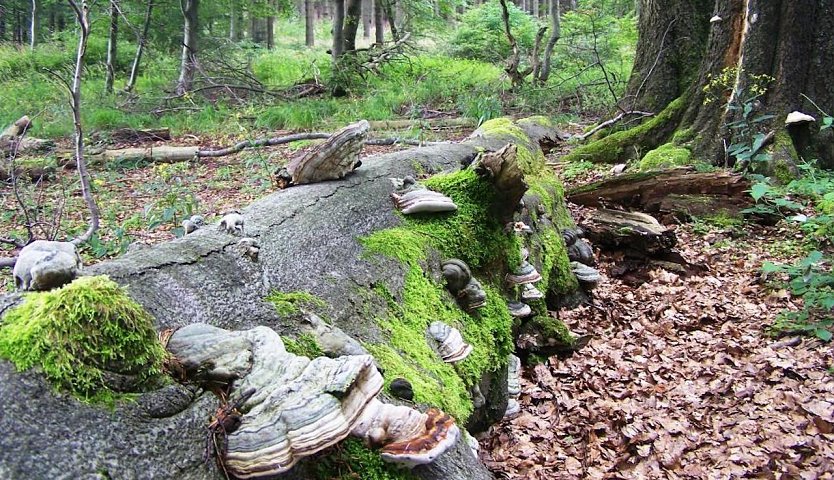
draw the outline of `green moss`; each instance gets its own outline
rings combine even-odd
[[[688,165],[691,160],[691,152],[688,148],[676,146],[674,143],[667,143],[649,152],[639,161],[638,166],[639,170],[653,170]]]
[[[314,310],[327,308],[327,304],[321,299],[310,293],[305,291],[288,292],[272,291],[265,299],[273,304],[278,314],[282,316],[289,316],[299,313],[304,309],[310,309]]]
[[[695,139],[696,133],[694,129],[690,128],[678,130],[673,134],[672,141],[675,145],[683,145],[688,143]]]
[[[686,104],[683,96],[672,102],[659,114],[640,125],[631,129],[614,133],[601,139],[576,148],[562,159],[566,163],[585,160],[597,163],[615,163],[629,157],[633,149],[643,150],[654,147],[650,141],[656,131],[674,124],[677,119],[683,112]]]
[[[526,144],[529,140],[525,132],[511,119],[507,117],[501,117],[486,121],[478,128],[478,132],[484,136],[500,138],[504,138],[508,137],[520,143]]]
[[[545,337],[549,339],[553,339],[560,343],[566,347],[570,347],[574,345],[575,339],[566,325],[562,322],[552,317],[544,315],[538,315],[529,322],[535,327],[535,331],[539,332]]]
[[[141,306],[130,298],[125,290],[105,276],[79,278],[67,286],[49,292],[27,293],[23,304],[9,311],[3,318],[3,323],[0,327],[0,356],[12,362],[20,370],[38,367],[57,389],[66,390],[82,400],[94,402],[109,402],[115,393],[109,389],[103,377],[106,368],[125,374],[137,375],[140,385],[146,385],[162,373],[162,364],[165,352],[159,341],[150,316]]]
[[[527,125],[534,125],[547,128],[554,128],[555,126],[552,120],[548,117],[540,115],[535,115],[537,116],[532,116],[521,119],[516,122],[517,124],[522,126]]]
[[[384,462],[378,453],[365,446],[358,438],[348,438],[335,446],[330,450],[319,456],[312,464],[313,477],[317,480],[339,480],[350,479],[373,480],[416,480],[417,477],[413,476],[408,470],[398,468],[392,464]]]
[[[281,337],[287,351],[295,355],[308,357],[309,358],[315,358],[325,355],[318,344],[316,337],[308,333],[303,333],[294,338],[283,336]]]

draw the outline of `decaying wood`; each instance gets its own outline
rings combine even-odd
[[[28,116],[23,116],[11,125],[4,130],[0,135],[0,139],[9,139],[23,135],[26,130],[30,128],[32,123]]]
[[[292,185],[298,185],[342,178],[360,166],[359,154],[365,143],[370,126],[367,121],[363,120],[347,126],[334,134],[323,143],[312,150],[294,158],[286,167],[277,172],[278,185],[282,188]]]
[[[606,209],[597,209],[589,212],[581,222],[581,226],[585,231],[586,236],[594,245],[604,249],[624,250],[632,256],[643,257],[653,257],[670,252],[677,242],[674,232],[660,224],[655,218],[647,214],[638,212],[629,212]]]
[[[481,175],[489,177],[502,199],[498,204],[502,210],[496,213],[505,221],[511,221],[513,215],[529,186],[524,182],[524,175],[518,164],[517,146],[513,144],[508,144],[498,151],[482,155],[475,167],[476,171]]]
[[[187,146],[157,146],[153,147],[141,147],[111,150],[105,150],[96,154],[90,155],[90,159],[91,163],[107,163],[115,161],[126,162],[141,162],[148,161],[156,163],[174,163],[184,161],[190,161],[198,158],[199,147]],[[67,166],[75,166],[70,161]]]
[[[750,188],[749,182],[741,175],[724,171],[700,173],[689,167],[624,175],[571,189],[566,197],[569,201],[583,206],[598,207],[614,204],[651,213],[663,211],[664,201],[671,195],[715,196],[722,199],[732,199],[739,202],[747,201],[745,192]]]
[[[125,128],[121,128],[108,132],[104,135],[111,143],[131,143],[144,142],[167,141],[171,140],[170,128],[139,129]]]
[[[32,123],[28,116],[23,116],[0,133],[0,152],[3,156],[18,155],[43,151],[48,149],[54,147],[54,142],[47,140],[23,136],[31,128]],[[3,170],[8,171],[8,165]],[[3,174],[8,176],[8,173]]]
[[[457,117],[455,118],[439,118],[417,119],[415,120],[405,119],[370,121],[371,128],[375,130],[391,130],[406,129],[425,126],[433,128],[477,127],[477,123],[474,119]]]

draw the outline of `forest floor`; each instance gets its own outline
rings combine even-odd
[[[548,362],[525,370],[522,381],[521,414],[494,427],[481,438],[482,458],[500,479],[637,479],[693,478],[702,479],[761,478],[834,479],[834,347],[807,337],[771,337],[767,331],[780,310],[799,308],[786,291],[767,288],[759,274],[764,261],[793,262],[802,257],[798,232],[788,227],[737,226],[731,229],[709,228],[697,223],[678,226],[679,251],[691,262],[707,268],[701,275],[684,276],[658,268],[618,277],[620,254],[598,253],[599,267],[606,278],[593,293],[593,304],[559,314],[575,333],[594,336],[586,346],[568,358],[551,357]]]

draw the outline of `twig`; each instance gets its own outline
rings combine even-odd
[[[626,112],[622,112],[613,118],[601,123],[589,131],[582,135],[576,136],[581,140],[585,140],[604,128],[612,126],[628,116],[635,115],[642,117],[654,116],[654,113],[638,111],[628,111]]]
[[[240,152],[245,149],[275,146],[303,140],[318,140],[330,138],[333,134],[321,132],[312,132],[308,133],[301,133],[278,137],[241,141],[232,146],[220,149],[212,150],[200,150],[196,153],[198,158],[212,158],[225,156]],[[398,144],[417,146],[429,144],[433,142],[422,142],[415,140],[395,138],[368,139],[365,143],[367,145],[373,145],[384,146]]]

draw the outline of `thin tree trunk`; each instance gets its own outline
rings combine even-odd
[[[229,41],[236,42],[239,38],[239,9],[238,0],[230,0],[229,5],[229,12],[230,17],[229,30]]]
[[[80,185],[82,196],[90,211],[90,223],[88,229],[81,235],[72,240],[74,244],[78,245],[88,241],[97,230],[99,225],[99,210],[90,190],[90,177],[86,167],[84,155],[84,140],[81,119],[81,78],[84,68],[87,41],[90,33],[89,12],[86,0],[82,1],[80,6],[73,0],[68,0],[76,14],[80,29],[80,33],[74,74],[71,89],[71,103],[75,133],[74,140],[74,145],[76,164],[80,179]]]
[[[391,1],[393,0],[381,0],[384,10],[385,16],[387,17],[391,32],[392,38],[394,42],[398,41],[400,37],[397,29],[396,22],[396,17],[395,10],[392,6]]]
[[[110,0],[110,24],[108,42],[106,64],[105,93],[113,93],[113,89],[115,76],[115,65],[117,53],[119,10],[118,0]]]
[[[362,0],[347,0],[344,25],[344,39],[345,51],[354,51],[356,48],[356,37],[361,19],[361,12]]]
[[[537,80],[542,84],[546,83],[549,78],[551,67],[552,56],[553,50],[561,35],[561,19],[560,4],[559,0],[552,0],[550,3],[550,9],[549,13],[551,22],[551,31],[545,49],[542,63]]]
[[[384,14],[382,6],[382,0],[374,0],[374,15],[375,37],[375,43],[382,45],[384,42]]]
[[[271,15],[266,18],[266,39],[267,49],[272,50],[274,47],[274,27],[275,17]]]
[[[176,92],[180,94],[190,91],[193,86],[193,79],[196,68],[197,56],[198,12],[198,4],[199,0],[181,0],[181,5],[184,21],[184,27],[183,44],[180,74]]]
[[[331,52],[333,61],[337,62],[344,52],[345,42],[343,28],[344,30],[345,13],[344,0],[332,0],[333,8],[332,45]]]
[[[137,79],[144,48],[146,44],[151,20],[154,0],[147,0],[146,11],[141,36],[138,40],[137,50],[133,61],[129,78],[124,91],[130,92],[134,89]]]
[[[362,14],[363,34],[363,38],[369,39],[371,34],[371,29],[373,10],[373,0],[362,0]]]
[[[40,28],[40,7],[39,9],[40,0],[31,0],[31,17],[29,41],[30,41],[30,48],[34,49],[37,43],[38,35]]]
[[[314,4],[313,0],[304,0],[305,18],[305,42],[308,47],[313,47],[315,44],[315,19]]]
[[[9,10],[7,6],[3,5],[4,6],[0,6],[0,41],[6,41],[6,19],[8,15],[8,10]]]

